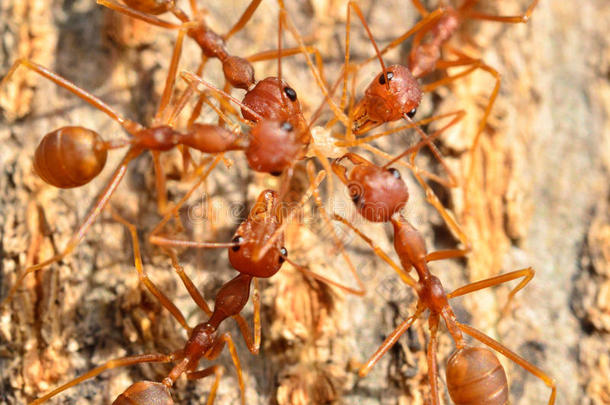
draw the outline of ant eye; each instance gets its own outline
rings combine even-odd
[[[281,255],[279,258],[279,263],[281,264],[286,260],[284,259],[288,256],[288,252],[287,249],[285,247],[281,247],[280,251]]]
[[[281,129],[285,131],[290,132],[294,129],[293,125],[289,122],[287,121],[285,121],[281,123]]]
[[[236,236],[232,241],[233,243],[237,243],[241,244],[243,241],[244,240],[242,236]],[[233,246],[231,249],[235,252],[237,252],[240,248],[241,246],[237,245],[239,246]]]
[[[275,172],[270,172],[269,174],[275,177],[279,177],[282,173],[281,171],[273,171]]]
[[[396,179],[400,179],[401,177],[400,173],[397,169],[393,168],[389,168],[388,170]]]
[[[379,79],[379,83],[383,85],[387,82],[386,81],[385,78],[387,74],[387,77],[388,81],[392,79],[394,75],[393,74],[393,73],[388,71],[386,75],[382,74],[384,73],[381,74]]]
[[[417,111],[416,107],[415,109],[414,107],[412,110],[407,113],[407,115],[409,118],[413,118],[415,115]]]
[[[285,93],[292,102],[296,101],[297,97],[296,91],[290,87],[285,87],[284,90]]]
[[[355,205],[357,206],[361,204],[362,202],[361,198],[362,196],[362,187],[357,184],[352,183],[352,184],[348,186],[350,197]]]

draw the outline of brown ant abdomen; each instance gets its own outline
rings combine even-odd
[[[36,149],[34,160],[34,168],[37,174],[47,183],[60,188],[70,188],[82,186],[90,181],[98,175],[104,167],[107,159],[107,151],[100,135],[96,132],[83,127],[75,126],[66,126],[58,129],[45,135]]]
[[[456,405],[503,405],[508,403],[508,386],[506,374],[501,364],[493,352],[487,348],[475,347],[465,347],[457,350],[452,354],[448,361],[446,372],[447,387],[451,398]]]
[[[389,221],[393,214],[402,209],[407,203],[409,197],[408,188],[400,176],[400,174],[395,168],[386,169],[371,165],[362,166],[357,166],[352,169],[350,182],[348,188],[351,198],[360,214],[369,221],[376,222],[385,222]]]
[[[128,388],[119,396],[115,400],[111,405],[173,405],[174,402],[171,396],[169,388],[165,385],[161,383],[149,381],[140,381],[133,384]]]

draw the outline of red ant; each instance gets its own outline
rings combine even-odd
[[[94,131],[81,127],[64,127],[45,135],[37,150],[35,167],[44,180],[58,187],[76,187],[85,184],[97,176],[104,167],[107,150],[130,145],[130,148],[94,206],[62,252],[45,261],[25,269],[4,299],[2,305],[8,302],[26,275],[64,258],[76,247],[102,210],[122,180],[129,162],[148,149],[153,152],[156,176],[160,212],[165,211],[165,186],[158,156],[159,152],[169,150],[178,145],[185,145],[206,153],[218,153],[233,150],[244,150],[255,169],[277,174],[304,156],[304,151],[308,144],[309,132],[302,115],[296,114],[300,109],[294,90],[278,79],[266,79],[253,88],[247,95],[254,108],[242,104],[242,109],[259,120],[251,134],[256,137],[249,141],[226,129],[214,125],[190,123],[188,132],[180,133],[169,126],[186,101],[187,92],[169,114],[163,114],[168,105],[162,100],[156,118],[166,115],[166,119],[151,127],[145,127],[121,116],[102,101],[49,70],[33,62],[21,59],[15,62],[0,86],[7,81],[19,66],[23,66],[39,74],[71,92],[105,113],[120,124],[134,138],[126,141],[106,142]],[[279,138],[291,140],[294,145],[283,149],[290,156],[277,158],[276,150],[270,150],[269,146]],[[167,79],[164,94],[170,94],[174,84],[173,79]],[[180,54],[175,51],[172,57],[171,66],[176,66]],[[284,118],[280,121],[261,120],[266,116]],[[272,101],[268,107],[264,107],[265,102],[259,103],[262,97]],[[260,255],[271,246],[267,244]],[[196,76],[187,76],[199,80]],[[151,236],[152,243],[157,243]],[[258,97],[251,95],[260,93]]]
[[[486,348],[472,347],[465,343],[463,333],[467,334],[505,356],[544,382],[551,390],[549,405],[554,404],[556,395],[555,381],[547,374],[498,342],[479,331],[458,321],[449,303],[450,299],[513,280],[523,278],[519,284],[511,290],[505,310],[513,297],[520,290],[534,277],[535,271],[530,268],[515,271],[472,283],[457,289],[447,294],[438,278],[430,273],[426,262],[456,257],[455,251],[441,251],[428,253],[422,235],[397,211],[390,218],[394,231],[394,248],[400,259],[402,268],[393,262],[374,242],[341,216],[335,214],[334,219],[346,225],[359,235],[380,257],[398,271],[403,281],[416,291],[418,298],[415,313],[399,325],[360,369],[358,374],[363,378],[379,360],[426,310],[430,311],[428,318],[430,334],[430,340],[427,347],[428,377],[430,383],[433,405],[439,405],[437,380],[438,374],[436,359],[437,334],[440,318],[442,317],[455,343],[457,348],[449,358],[446,372],[447,386],[452,400],[457,404],[485,403],[504,404],[508,402],[508,385],[504,369],[492,351]],[[418,280],[413,279],[409,274],[411,267],[416,269]]]
[[[377,55],[359,64],[358,68],[377,58],[380,62],[383,71],[368,87],[362,100],[356,104],[354,111],[354,134],[363,133],[383,123],[405,118],[410,124],[384,133],[346,142],[344,146],[354,146],[409,127],[421,99],[421,91],[428,92],[463,77],[479,69],[489,73],[495,79],[495,84],[486,106],[470,147],[471,154],[477,149],[481,136],[500,88],[500,75],[496,70],[479,59],[472,58],[452,47],[447,46],[448,51],[459,58],[452,60],[442,60],[441,56],[443,48],[465,20],[476,19],[510,23],[523,23],[527,22],[538,2],[534,0],[522,16],[495,16],[473,11],[478,0],[465,0],[458,9],[442,4],[434,11],[429,13],[418,0],[411,1],[424,18],[416,25],[394,40],[383,49],[379,50],[361,11],[355,2],[348,3],[348,15],[346,29],[346,67],[349,61],[350,9],[354,10],[362,22],[375,49]],[[400,44],[411,36],[414,36],[407,66],[397,65],[386,67],[382,59],[383,55]],[[420,134],[449,175],[451,186],[456,184],[455,177],[445,164],[437,150],[430,142],[451,126],[456,124],[462,117],[458,116],[450,124],[428,137]],[[436,70],[445,70],[462,66],[467,68],[452,76],[445,77],[420,87],[416,80]],[[344,74],[343,101],[346,97],[347,68]],[[471,159],[470,167],[466,177],[468,181],[472,176],[474,159]],[[425,123],[444,117],[437,116],[428,118]]]
[[[371,358],[360,370],[360,376],[366,375],[382,355],[386,353],[425,310],[430,310],[429,321],[431,337],[428,347],[428,371],[434,405],[438,405],[436,351],[436,337],[440,316],[444,320],[458,348],[449,360],[447,379],[450,394],[455,403],[507,403],[508,390],[505,373],[494,354],[487,349],[469,347],[464,342],[462,331],[506,356],[545,382],[552,390],[549,405],[554,403],[556,392],[554,380],[542,371],[500,344],[477,330],[458,322],[449,304],[448,299],[520,278],[524,278],[509,294],[508,301],[534,277],[534,270],[530,268],[519,270],[473,283],[446,294],[439,279],[430,273],[426,262],[463,256],[467,251],[454,249],[428,253],[422,236],[399,212],[407,203],[409,195],[407,187],[396,169],[376,166],[356,154],[348,154],[333,163],[333,170],[348,187],[353,201],[359,213],[370,222],[391,222],[394,229],[394,246],[402,265],[398,265],[368,237],[347,220],[335,213],[332,218],[349,227],[369,245],[377,255],[392,267],[406,284],[413,288],[419,296],[416,311],[393,332]],[[349,173],[340,163],[345,157],[356,165]],[[417,281],[408,274],[413,266],[419,276]],[[494,393],[498,394],[499,398],[493,398]]]
[[[129,404],[147,405],[152,400],[165,404],[174,404],[169,390],[180,376],[186,373],[188,379],[199,379],[215,374],[216,378],[208,398],[208,404],[213,404],[222,370],[218,365],[195,371],[202,357],[212,361],[220,354],[226,342],[237,371],[241,393],[241,402],[245,405],[245,390],[240,363],[230,333],[218,334],[218,328],[225,319],[232,317],[236,320],[250,353],[257,354],[260,346],[260,301],[257,278],[269,278],[278,272],[285,261],[293,262],[288,259],[288,251],[283,246],[282,222],[291,219],[282,217],[281,202],[277,193],[271,190],[263,190],[246,219],[237,229],[233,238],[233,245],[228,248],[229,262],[240,274],[222,286],[217,294],[213,312],[178,262],[176,254],[168,249],[172,264],[192,298],[209,318],[192,329],[181,312],[156,286],[148,277],[143,269],[136,227],[114,212],[113,217],[129,229],[133,243],[135,266],[140,280],[185,329],[190,336],[184,348],[170,354],[159,353],[131,356],[110,361],[63,385],[34,401],[30,405],[38,404],[79,383],[96,376],[109,369],[148,362],[172,362],[176,365],[162,382],[140,381],[132,384],[112,403],[116,405]],[[249,300],[250,286],[253,278],[255,282],[254,305],[254,333],[252,334],[245,321],[239,314]],[[325,172],[319,172],[299,204],[303,205],[325,176]],[[270,240],[274,235],[273,248],[267,251],[259,260],[254,256],[262,245]]]
[[[206,153],[211,153],[244,148],[243,141],[237,134],[217,126],[205,124],[193,124],[186,133],[178,132],[169,125],[171,121],[156,122],[153,126],[147,127],[123,117],[109,106],[94,96],[53,72],[29,60],[18,59],[0,84],[1,88],[21,65],[35,72],[74,94],[101,111],[117,122],[131,135],[130,139],[105,142],[97,132],[80,126],[66,126],[53,131],[44,136],[37,148],[34,159],[34,168],[43,180],[52,185],[62,188],[78,187],[88,183],[100,173],[105,164],[108,150],[129,146],[128,151],[79,228],[72,236],[63,250],[49,259],[28,267],[22,272],[2,303],[2,307],[8,302],[26,275],[59,261],[71,253],[83,238],[112,196],[124,177],[128,164],[146,150],[151,150],[153,154],[169,150],[178,145],[185,145]],[[154,160],[160,211],[164,211],[165,203],[165,192],[164,177],[159,162]],[[176,107],[169,116],[173,118],[177,114]],[[158,117],[164,111],[165,107],[157,112]]]
[[[294,165],[305,158],[309,149],[313,148],[316,155],[327,170],[331,169],[326,158],[320,150],[311,144],[312,138],[308,125],[302,113],[296,91],[280,78],[269,77],[257,83],[245,96],[241,102],[225,92],[221,91],[191,72],[182,72],[181,76],[188,81],[190,86],[200,85],[222,95],[240,106],[246,124],[251,125],[250,138],[245,153],[250,167],[256,171],[268,173],[277,176],[285,173],[279,195],[283,198],[289,183]],[[314,190],[315,201],[320,210],[324,220],[328,224],[333,240],[342,250],[342,254],[359,285],[358,291],[318,275],[313,276],[334,285],[348,292],[363,295],[364,287],[348,257],[343,251],[341,243],[333,230],[317,190]],[[171,216],[170,212],[151,234],[150,240],[155,244],[169,246],[212,247],[214,243],[188,241],[161,237],[156,235]],[[282,24],[287,25],[300,45],[298,50],[308,56],[307,49],[285,13],[282,2],[280,4],[280,31]],[[255,255],[259,258],[271,248],[275,235]],[[283,54],[280,35],[280,39],[277,54],[279,62]],[[313,180],[313,167],[308,165],[309,181]],[[311,69],[315,76],[320,73],[311,63]],[[217,110],[224,120],[228,121],[221,111]],[[281,63],[278,63],[278,70],[281,75]],[[198,182],[191,190],[195,189],[202,182]],[[184,203],[184,198],[177,206]]]

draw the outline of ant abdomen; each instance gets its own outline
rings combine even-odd
[[[508,403],[508,385],[505,371],[494,353],[490,349],[479,347],[464,347],[455,351],[448,360],[446,372],[447,387],[452,400],[457,405],[481,404],[486,405],[503,405]]]
[[[173,6],[173,1],[165,0],[124,0],[124,3],[128,6],[132,8],[142,12],[151,14],[156,15],[162,14],[170,10]]]
[[[90,181],[98,175],[104,167],[107,159],[107,150],[104,142],[98,133],[83,127],[75,126],[66,126],[58,129],[45,135],[36,149],[34,160],[34,168],[38,175],[47,183],[59,188],[70,188],[82,186]]]
[[[112,405],[173,405],[174,403],[168,387],[161,383],[149,381],[140,381],[133,384],[128,388],[119,396],[115,400]]]

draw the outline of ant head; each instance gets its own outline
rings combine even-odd
[[[284,239],[283,232],[273,243],[274,247],[270,248],[256,261],[259,252],[280,226],[281,222],[280,201],[277,192],[270,190],[264,190],[260,195],[252,208],[248,217],[238,228],[234,235],[233,241],[240,244],[229,248],[229,259],[233,267],[241,273],[264,278],[271,277],[279,270],[287,253],[283,247]]]
[[[247,90],[255,83],[254,70],[250,62],[243,58],[236,56],[230,56],[223,61],[223,70],[226,80],[234,87]]]
[[[143,403],[151,403],[169,405],[173,405],[174,403],[169,389],[165,384],[151,381],[140,381],[133,384],[124,391],[113,403],[113,405],[129,405]]]
[[[390,122],[403,118],[403,115],[414,116],[415,112],[421,101],[422,93],[420,86],[407,67],[400,65],[392,65],[387,68],[385,74],[381,73],[374,79],[365,91],[365,95],[354,108],[354,130],[355,134],[363,133],[386,122]]]
[[[308,133],[306,128],[295,126],[292,121],[261,120],[251,129],[251,140],[249,146],[246,151],[246,157],[251,168],[257,171],[274,174],[280,173],[291,166],[297,160],[304,158],[309,141],[302,138],[303,132]],[[300,126],[300,120],[295,123]]]
[[[305,120],[302,115],[300,103],[297,97],[296,91],[285,82],[275,77],[268,77],[258,82],[254,88],[247,92],[243,100],[244,104],[266,119],[282,120],[288,118]],[[250,113],[242,109],[242,114],[245,119],[256,122],[257,118]]]
[[[168,11],[174,7],[174,0],[124,0],[124,3],[128,6],[138,11],[150,14],[157,15],[162,14]]]
[[[409,196],[408,189],[398,170],[394,168],[385,168],[371,164],[362,163],[355,166],[351,171],[349,175],[349,183],[347,184],[351,198],[360,214],[369,221],[376,222],[387,222],[394,214],[402,209],[407,203]]]

